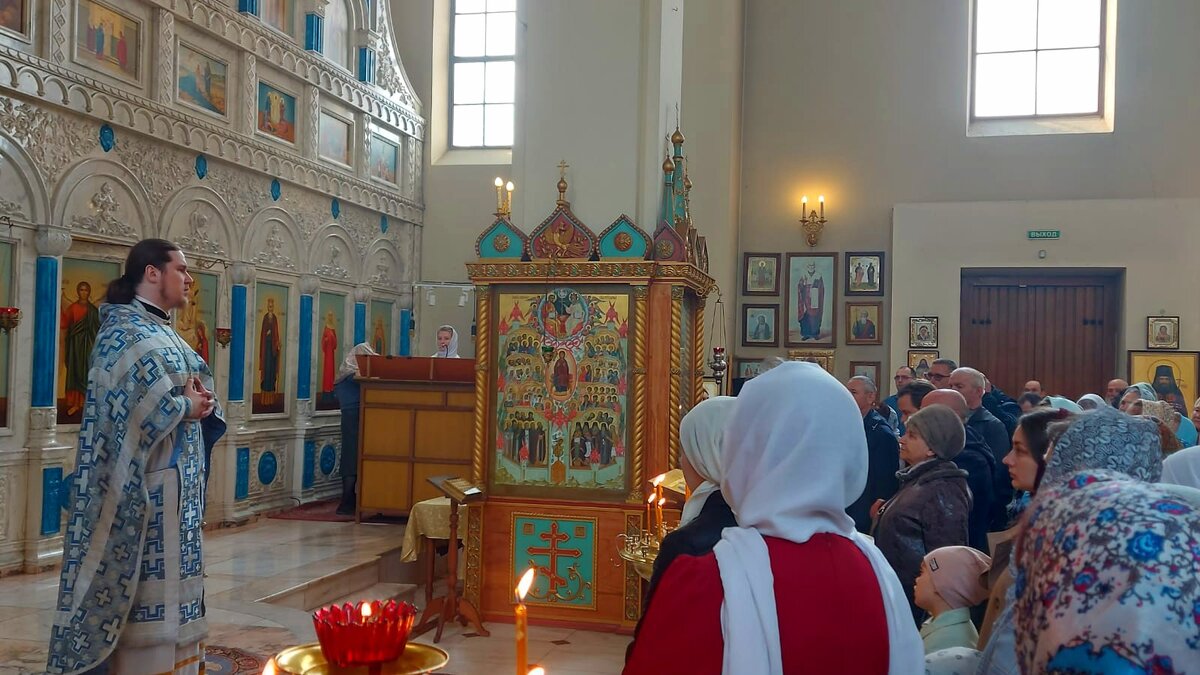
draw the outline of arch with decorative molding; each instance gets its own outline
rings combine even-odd
[[[234,253],[242,250],[242,244],[229,205],[219,193],[206,186],[190,186],[177,191],[163,207],[161,219],[161,236],[176,243],[190,256],[229,261],[233,258]],[[197,210],[202,206],[215,215],[215,223]],[[181,213],[187,213],[190,206],[192,210],[185,218],[180,218]],[[200,214],[204,219],[199,221],[195,214]]]
[[[146,189],[142,182],[124,165],[102,157],[83,158],[67,169],[55,187],[51,199],[51,220],[71,229],[72,238],[100,240],[123,244],[134,243],[152,234],[157,234]],[[84,215],[68,213],[81,187],[90,181],[100,185],[87,201],[91,205],[92,214]],[[129,198],[128,209],[119,200],[118,188]],[[130,215],[136,216],[136,225],[130,222]]]
[[[361,277],[361,262],[356,253],[359,249],[354,245],[352,235],[339,223],[329,223],[316,230],[314,237],[315,244],[310,252],[306,269],[321,278],[347,284],[352,284]],[[333,253],[336,246],[341,253]]]
[[[299,274],[298,262],[300,258],[299,253],[302,249],[300,245],[299,229],[293,216],[283,209],[276,206],[267,206],[255,213],[249,221],[242,251],[242,260],[258,267],[280,273]]]
[[[0,186],[20,185],[26,209],[21,209],[22,204],[6,197],[13,193],[0,187],[0,215],[8,215],[15,221],[24,221],[34,224],[46,223],[49,215],[49,197],[44,180],[32,160],[21,145],[1,130],[0,132]]]
[[[386,239],[377,239],[372,245],[365,259],[365,263],[361,278],[361,283],[393,293],[398,293],[405,277],[404,261],[399,251],[391,241]]]

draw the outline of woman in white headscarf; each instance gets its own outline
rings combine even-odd
[[[460,358],[458,352],[458,335],[456,329],[449,325],[440,325],[436,332],[437,352],[432,356],[435,358]]]
[[[336,512],[340,515],[352,515],[356,507],[356,496],[355,489],[357,477],[358,461],[360,396],[359,385],[355,378],[360,374],[357,356],[378,355],[368,343],[364,342],[356,345],[347,352],[339,369],[334,388],[341,412],[341,425],[342,444],[341,453],[342,495]]]
[[[860,412],[846,388],[817,365],[790,361],[749,381],[741,391],[726,429],[721,493],[737,516],[738,527],[726,528],[711,555],[678,557],[663,576],[624,673],[661,672],[664,654],[670,654],[672,672],[772,675],[819,672],[907,675],[922,671],[923,647],[895,572],[871,542],[857,532],[844,509],[860,495],[867,478],[867,450]]]
[[[737,398],[719,395],[701,402],[686,414],[680,424],[680,444],[683,451],[680,458],[680,464],[690,495],[685,503],[678,528],[663,537],[647,590],[644,607],[649,607],[658,583],[672,562],[681,555],[700,556],[709,553],[720,539],[724,528],[736,526],[735,516],[720,492],[720,484],[723,474],[722,450],[726,423],[732,414]],[[635,641],[630,644],[627,655],[631,654],[641,627],[640,621],[635,633]]]

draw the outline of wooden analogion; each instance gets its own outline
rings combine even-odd
[[[617,554],[617,535],[642,529],[649,478],[676,465],[679,419],[702,395],[704,301],[715,284],[707,274],[703,237],[697,237],[688,218],[681,134],[675,133],[675,156],[664,163],[664,208],[655,236],[649,236],[624,215],[597,236],[571,212],[562,178],[555,210],[527,236],[501,213],[477,240],[478,261],[467,266],[477,290],[477,331],[471,476],[487,493],[486,502],[471,506],[466,533],[466,597],[491,621],[512,617],[516,580],[532,565],[538,573],[525,601],[531,620],[631,629],[641,613],[642,580]]]

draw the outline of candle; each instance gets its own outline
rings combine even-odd
[[[497,213],[503,212],[502,189],[504,182],[500,177],[495,177],[494,183],[497,195]]]
[[[652,513],[651,509],[653,504],[655,501],[655,496],[653,493],[647,496],[646,515],[646,530],[652,530],[654,526],[654,522],[652,518]]]
[[[527,650],[527,610],[524,603],[524,599],[535,577],[535,568],[530,567],[521,578],[516,589],[517,605],[515,612],[517,675],[525,675],[528,669]]]
[[[809,212],[808,214],[807,204],[808,202],[806,194],[805,196],[802,196],[802,219],[808,218]]]
[[[373,614],[373,609],[371,603],[367,601],[363,601],[360,605],[360,609],[363,625],[370,623],[375,619],[372,618]]]
[[[506,183],[505,189],[506,189],[505,209],[504,209],[506,213],[511,213],[511,205],[512,193],[514,190],[514,184],[510,181]]]
[[[665,533],[665,525],[662,513],[662,508],[665,503],[665,498],[663,498],[658,500],[657,507],[658,535],[660,542]]]
[[[273,658],[268,660],[261,675],[276,675],[277,669]]]
[[[545,675],[545,669],[541,666],[532,668],[528,671],[527,675]]]
[[[825,199],[823,195],[820,195],[818,199],[819,203],[820,213],[820,217],[823,218],[824,210],[824,205]]]

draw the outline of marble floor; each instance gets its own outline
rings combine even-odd
[[[207,533],[205,542],[207,607],[210,629],[209,643],[266,657],[288,646],[315,641],[310,612],[289,606],[302,603],[280,600],[278,595],[308,584],[304,594],[340,600],[334,575],[350,569],[366,567],[399,547],[404,525],[339,523],[265,519],[243,527]],[[36,575],[19,575],[0,579],[0,674],[43,672],[52,609],[57,592],[58,570]],[[530,626],[529,659],[554,675],[595,675],[621,672],[628,637],[609,633]],[[450,662],[443,672],[454,674],[486,673],[500,667],[510,672],[514,657],[513,624],[489,623],[490,637],[479,637],[455,624],[448,625],[439,646],[450,654]],[[418,641],[432,643],[432,632],[417,637]],[[424,589],[417,589],[413,596],[422,605]],[[273,595],[272,602],[259,601]]]

